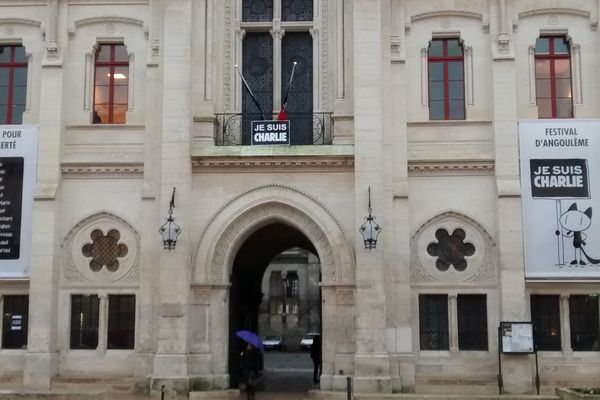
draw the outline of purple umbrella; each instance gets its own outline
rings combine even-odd
[[[261,350],[261,352],[264,352],[264,346],[259,336],[254,333],[250,331],[245,330],[241,330],[241,331],[236,332],[236,336],[240,337],[241,339],[255,347]]]

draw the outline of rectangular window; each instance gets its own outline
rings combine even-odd
[[[98,345],[99,309],[99,297],[96,295],[71,295],[70,346],[71,349],[96,349]]]
[[[459,39],[435,39],[430,42],[428,53],[428,70],[429,100],[430,120],[465,120],[464,68],[464,55],[463,48]]]
[[[569,299],[570,322],[571,334],[571,346],[574,351],[600,351],[600,345],[599,305],[597,296],[583,295],[571,295]]]
[[[425,294],[419,296],[419,324],[420,350],[449,350],[448,320],[448,295]]]
[[[561,345],[560,310],[560,297],[557,295],[531,295],[530,299],[531,305],[531,313],[535,337],[535,343],[538,350],[545,351],[561,351]]]
[[[486,300],[486,295],[457,295],[458,337],[459,350],[477,350],[488,351],[487,311]]]
[[[94,90],[94,103],[93,124],[124,124],[126,121],[126,114],[128,107],[128,101],[129,57],[125,45],[121,44],[99,44],[96,52],[95,67]]]
[[[28,320],[28,295],[8,295],[3,297],[2,343],[2,348],[7,349],[25,349],[27,346]]]
[[[572,90],[571,77],[570,52],[569,44],[564,36],[551,36],[537,38],[535,49],[535,65],[536,101],[538,108],[538,118],[573,118]]]
[[[24,47],[19,45],[0,45],[0,124],[22,124],[22,115],[25,110],[26,104],[27,78],[27,57]]]
[[[135,295],[108,295],[109,302],[108,323],[108,338],[107,343],[108,349],[133,349],[135,340]]]

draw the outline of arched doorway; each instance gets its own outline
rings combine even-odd
[[[192,280],[192,303],[190,332],[192,357],[191,371],[207,381],[212,388],[230,388],[229,336],[230,326],[230,304],[234,274],[246,254],[250,254],[250,259],[256,258],[257,265],[264,264],[274,255],[275,249],[268,254],[251,254],[252,244],[258,245],[265,237],[270,236],[278,251],[293,243],[314,253],[318,257],[321,267],[320,286],[321,290],[323,367],[320,388],[342,390],[346,384],[346,375],[353,375],[355,350],[354,317],[354,275],[355,261],[352,247],[344,232],[343,226],[335,217],[331,211],[316,198],[289,186],[279,185],[266,185],[246,191],[228,202],[210,218],[202,233],[193,261]],[[260,272],[248,272],[258,281]],[[276,236],[267,232],[275,228]],[[344,370],[344,375],[337,373]]]
[[[284,291],[271,297],[272,306],[276,308],[271,315],[283,317],[282,326],[274,326],[268,330],[268,324],[259,324],[260,308],[270,308],[265,302],[265,290],[262,286],[265,272],[273,260],[288,249],[303,249],[313,254],[317,253],[313,245],[307,237],[297,229],[285,223],[274,222],[257,230],[246,239],[236,254],[230,279],[231,285],[229,297],[229,343],[228,366],[231,387],[236,387],[238,383],[238,370],[243,343],[234,333],[243,329],[255,332],[262,336],[268,333],[274,333],[281,337],[285,352],[264,352],[265,368],[269,381],[268,390],[302,391],[312,388],[309,354],[302,351],[299,344],[301,338],[294,335],[282,335],[291,331],[284,329],[288,323],[308,320],[307,316],[312,313],[321,314],[320,303],[312,304],[316,311],[309,308],[311,303],[302,298],[293,306],[284,302],[292,303],[295,298],[291,296],[294,289],[288,282],[296,281],[290,272],[290,280],[285,279],[282,283]],[[298,291],[306,292],[306,288],[298,288]],[[277,299],[282,299],[283,303],[279,305]],[[322,330],[318,326],[318,334]]]

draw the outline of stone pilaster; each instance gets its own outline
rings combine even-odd
[[[498,17],[499,33],[497,37],[493,37],[492,49],[493,55],[492,80],[495,159],[495,171],[498,196],[497,204],[498,214],[498,252],[500,259],[501,321],[524,321],[528,319],[525,283],[523,278],[524,266],[522,235],[522,217],[520,191],[517,112],[517,89],[514,52],[513,43],[503,28],[505,8],[500,7],[500,13]],[[504,387],[505,393],[531,393],[533,389],[533,379],[531,361],[528,357],[504,355],[502,363]]]
[[[59,46],[60,42],[57,33],[57,25],[59,21],[59,1],[51,0],[48,4],[47,24],[49,31],[40,76],[39,120],[37,180],[34,198],[32,241],[31,274],[29,290],[29,322],[28,345],[23,376],[23,385],[30,389],[49,389],[52,377],[56,375],[58,370],[57,333],[58,285],[58,267],[55,263],[56,251],[60,249],[56,229],[59,210],[57,198],[60,181],[60,155],[63,120],[62,116],[63,66]]]
[[[371,187],[371,198],[375,213],[384,211],[384,198],[383,121],[382,86],[383,82],[382,31],[382,2],[378,0],[362,0],[354,2],[354,61],[355,102],[354,109],[355,135],[355,217],[357,232],[367,213],[368,188]],[[381,242],[376,250],[365,250],[362,239],[358,233],[355,242],[356,250],[356,294],[355,310],[356,346],[354,387],[356,392],[391,392],[390,361],[385,345],[386,330],[385,261],[384,253],[385,243]]]
[[[158,303],[157,349],[154,361],[152,390],[159,390],[161,384],[166,384],[168,391],[185,394],[189,389],[188,343],[189,273],[190,234],[192,227],[186,224],[190,219],[191,175],[190,136],[192,116],[191,107],[191,48],[192,4],[191,0],[173,0],[164,3],[163,15],[164,21],[163,38],[161,47],[162,75],[163,90],[160,170],[159,208],[164,211],[160,218],[166,216],[173,188],[176,188],[174,217],[183,231],[174,251],[161,250],[158,261]]]

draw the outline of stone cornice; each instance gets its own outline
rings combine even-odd
[[[197,157],[192,160],[192,164],[193,172],[216,172],[222,170],[235,170],[239,172],[252,172],[261,171],[274,172],[294,170],[305,170],[310,172],[319,171],[339,171],[350,172],[354,170],[354,156],[308,156],[286,157],[269,156],[267,157]]]
[[[142,178],[144,169],[142,164],[135,163],[127,164],[111,164],[89,163],[63,163],[61,166],[61,171],[63,178]]]
[[[418,161],[408,161],[408,175],[417,176],[455,175],[494,175],[494,160],[440,160],[422,161]]]

